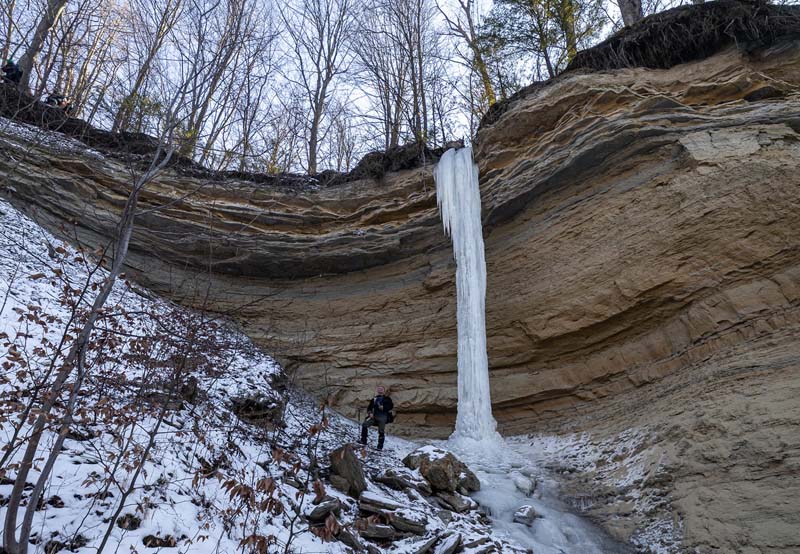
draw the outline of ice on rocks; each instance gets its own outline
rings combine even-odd
[[[535,486],[535,481],[526,476],[519,472],[515,471],[511,473],[511,477],[515,485],[519,491],[526,495],[529,495],[533,493]]]
[[[513,520],[514,522],[523,524],[528,526],[532,525],[537,516],[536,512],[533,506],[527,505],[523,505],[514,513]]]

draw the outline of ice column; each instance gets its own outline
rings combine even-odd
[[[437,199],[445,231],[452,237],[456,266],[458,354],[458,403],[456,427],[451,439],[458,441],[465,439],[482,442],[500,437],[496,432],[496,422],[492,416],[486,344],[485,310],[486,270],[482,233],[481,208],[477,166],[473,163],[471,147],[447,150],[434,170],[437,193]]]

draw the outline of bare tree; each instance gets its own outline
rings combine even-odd
[[[630,26],[642,19],[643,15],[642,3],[641,0],[618,0],[618,4],[622,17],[625,26]]]
[[[354,29],[354,8],[351,0],[300,0],[296,5],[288,5],[281,12],[290,40],[290,46],[294,53],[293,72],[288,75],[289,79],[301,89],[306,99],[308,112],[307,121],[307,171],[313,175],[318,169],[318,159],[323,121],[329,98],[332,93],[336,76],[346,72],[350,64],[349,40]]]
[[[400,140],[405,111],[407,107],[406,97],[409,85],[410,60],[406,49],[402,48],[398,42],[399,37],[393,28],[394,20],[391,13],[385,6],[380,4],[361,13],[355,38],[355,50],[358,56],[358,70],[355,76],[365,95],[373,101],[373,114],[366,116],[377,120],[383,140],[381,146],[386,150],[398,146]]]
[[[18,5],[18,0],[8,0],[0,5],[0,21],[2,21],[3,43],[0,52],[0,61],[4,61],[12,57],[12,45],[15,36],[19,35],[19,28],[21,21],[21,14],[17,11]]]
[[[163,47],[170,32],[182,12],[183,0],[129,0],[129,10],[132,34],[130,42],[125,44],[126,48],[132,48],[137,52],[137,64],[132,85],[120,103],[113,122],[112,131],[127,130],[134,113],[139,103],[140,96],[147,79],[150,75],[157,56]]]
[[[461,40],[467,47],[470,54],[469,58],[462,54],[463,57],[468,59],[470,69],[476,73],[480,80],[488,107],[493,105],[497,99],[490,75],[479,33],[480,23],[478,16],[478,8],[476,0],[457,0],[458,8],[456,14],[450,15],[439,5],[436,5],[444,18],[451,34]]]
[[[27,554],[34,516],[47,483],[71,426],[82,385],[87,377],[87,355],[92,347],[92,337],[98,321],[104,314],[104,308],[121,273],[127,255],[140,196],[149,182],[169,164],[175,150],[173,136],[178,123],[173,116],[164,120],[156,149],[146,170],[133,177],[129,194],[121,213],[119,222],[110,247],[99,253],[101,258],[109,258],[108,271],[103,281],[96,286],[97,293],[80,321],[66,328],[64,338],[69,347],[64,356],[60,348],[55,352],[47,372],[48,380],[43,383],[43,389],[39,394],[40,403],[32,414],[32,420],[22,456],[16,467],[17,471],[9,497],[3,524],[3,549],[10,554]],[[23,506],[23,495],[31,469],[40,457],[43,461],[33,487],[28,494],[27,504]],[[185,96],[185,83],[172,95],[167,113],[174,114]],[[47,448],[40,448],[45,432],[54,426],[55,438]]]
[[[201,137],[201,133],[209,118],[213,122],[209,132],[212,137],[217,135],[220,127],[228,124],[237,104],[235,96],[238,92],[233,77],[240,67],[243,71],[248,69],[248,60],[242,56],[243,46],[254,40],[261,40],[262,36],[257,36],[257,28],[264,23],[255,10],[255,0],[228,0],[224,2],[214,2],[207,6],[190,10],[193,28],[194,43],[189,51],[201,63],[203,70],[198,73],[192,86],[181,151],[183,155],[190,156]],[[214,117],[208,118],[214,110]]]
[[[22,72],[22,77],[19,83],[19,89],[24,92],[30,92],[30,81],[35,59],[39,54],[52,30],[60,18],[67,4],[67,0],[47,0],[47,3],[33,33],[30,41],[28,47],[20,58],[19,67]]]

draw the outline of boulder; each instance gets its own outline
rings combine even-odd
[[[329,477],[329,481],[334,488],[349,495],[350,485],[347,479],[341,476],[332,473]]]
[[[439,492],[435,496],[445,505],[443,506],[451,509],[456,512],[461,513],[477,508],[479,506],[475,501],[468,497],[457,493]]]
[[[328,497],[313,508],[311,512],[306,517],[313,522],[323,522],[331,512],[332,513],[338,516],[341,512],[341,503],[337,498]]]
[[[417,469],[428,482],[433,490],[453,493],[460,489],[469,492],[480,490],[480,482],[473,472],[451,452],[437,447],[425,446],[412,452],[403,459],[404,465],[411,469]]]
[[[392,540],[395,536],[395,531],[392,526],[371,522],[367,520],[358,520],[362,522],[359,526],[359,534],[363,537],[372,540]]]
[[[469,550],[476,549],[479,547],[490,543],[490,536],[485,536],[473,540],[468,542],[464,542],[463,547],[465,550]],[[483,551],[483,549],[480,550]]]
[[[453,519],[453,512],[449,509],[441,509],[436,512],[437,517],[446,525],[450,523]]]
[[[388,468],[376,476],[374,480],[378,482],[386,485],[396,490],[402,490],[413,489],[423,494],[429,495],[433,492],[429,483],[417,473],[406,468]]]
[[[428,521],[426,517],[415,510],[402,509],[386,513],[390,525],[399,531],[415,534],[421,536],[425,534]]]
[[[433,554],[454,554],[458,549],[461,543],[461,535],[458,533],[454,533],[443,538],[443,540],[437,544]]]
[[[418,545],[414,551],[413,549],[413,554],[426,554],[431,551],[433,547],[439,539],[439,535],[434,535],[434,536],[426,540]]]
[[[531,526],[536,518],[540,516],[536,512],[533,506],[527,505],[523,505],[514,513],[513,520],[514,522],[526,525],[527,526]]]
[[[516,487],[519,491],[524,493],[525,495],[530,496],[534,492],[536,485],[536,481],[531,478],[526,476],[519,472],[514,472],[510,475]]]
[[[363,491],[359,498],[359,509],[368,513],[383,513],[386,511],[391,511],[401,509],[405,506],[385,496],[369,491]]]
[[[356,552],[365,552],[367,549],[360,537],[360,536],[349,527],[341,527],[336,539],[348,546]]]
[[[333,486],[341,490],[354,498],[358,498],[361,493],[367,489],[367,485],[361,463],[355,454],[350,444],[346,444],[330,453],[331,475],[330,479]]]

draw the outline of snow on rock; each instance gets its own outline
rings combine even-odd
[[[425,446],[412,451],[402,461],[409,469],[416,470],[426,479],[434,491],[445,492],[451,492],[459,491],[465,493],[480,490],[480,482],[473,472],[451,452],[438,447]]]
[[[535,488],[535,481],[527,477],[518,471],[514,471],[511,473],[511,477],[517,489],[527,495],[531,495]]]
[[[537,516],[536,512],[533,506],[528,505],[524,505],[515,511],[513,518],[513,522],[520,523],[529,526],[533,523]]]
[[[431,445],[425,445],[418,448],[413,452],[416,454],[422,455],[426,457],[431,461],[434,461],[446,457],[450,452],[447,450],[437,446]]]
[[[385,495],[372,491],[367,490],[361,493],[359,500],[379,508],[391,510],[395,510],[403,508],[403,505]]]
[[[27,124],[0,117],[0,142],[7,148],[16,149],[20,145],[4,138],[3,134],[12,135],[26,142],[31,146],[46,149],[51,153],[60,153],[64,154],[77,153],[90,158],[103,159],[103,154],[89,147],[83,142],[60,133],[52,132]],[[26,154],[31,154],[26,148]]]

